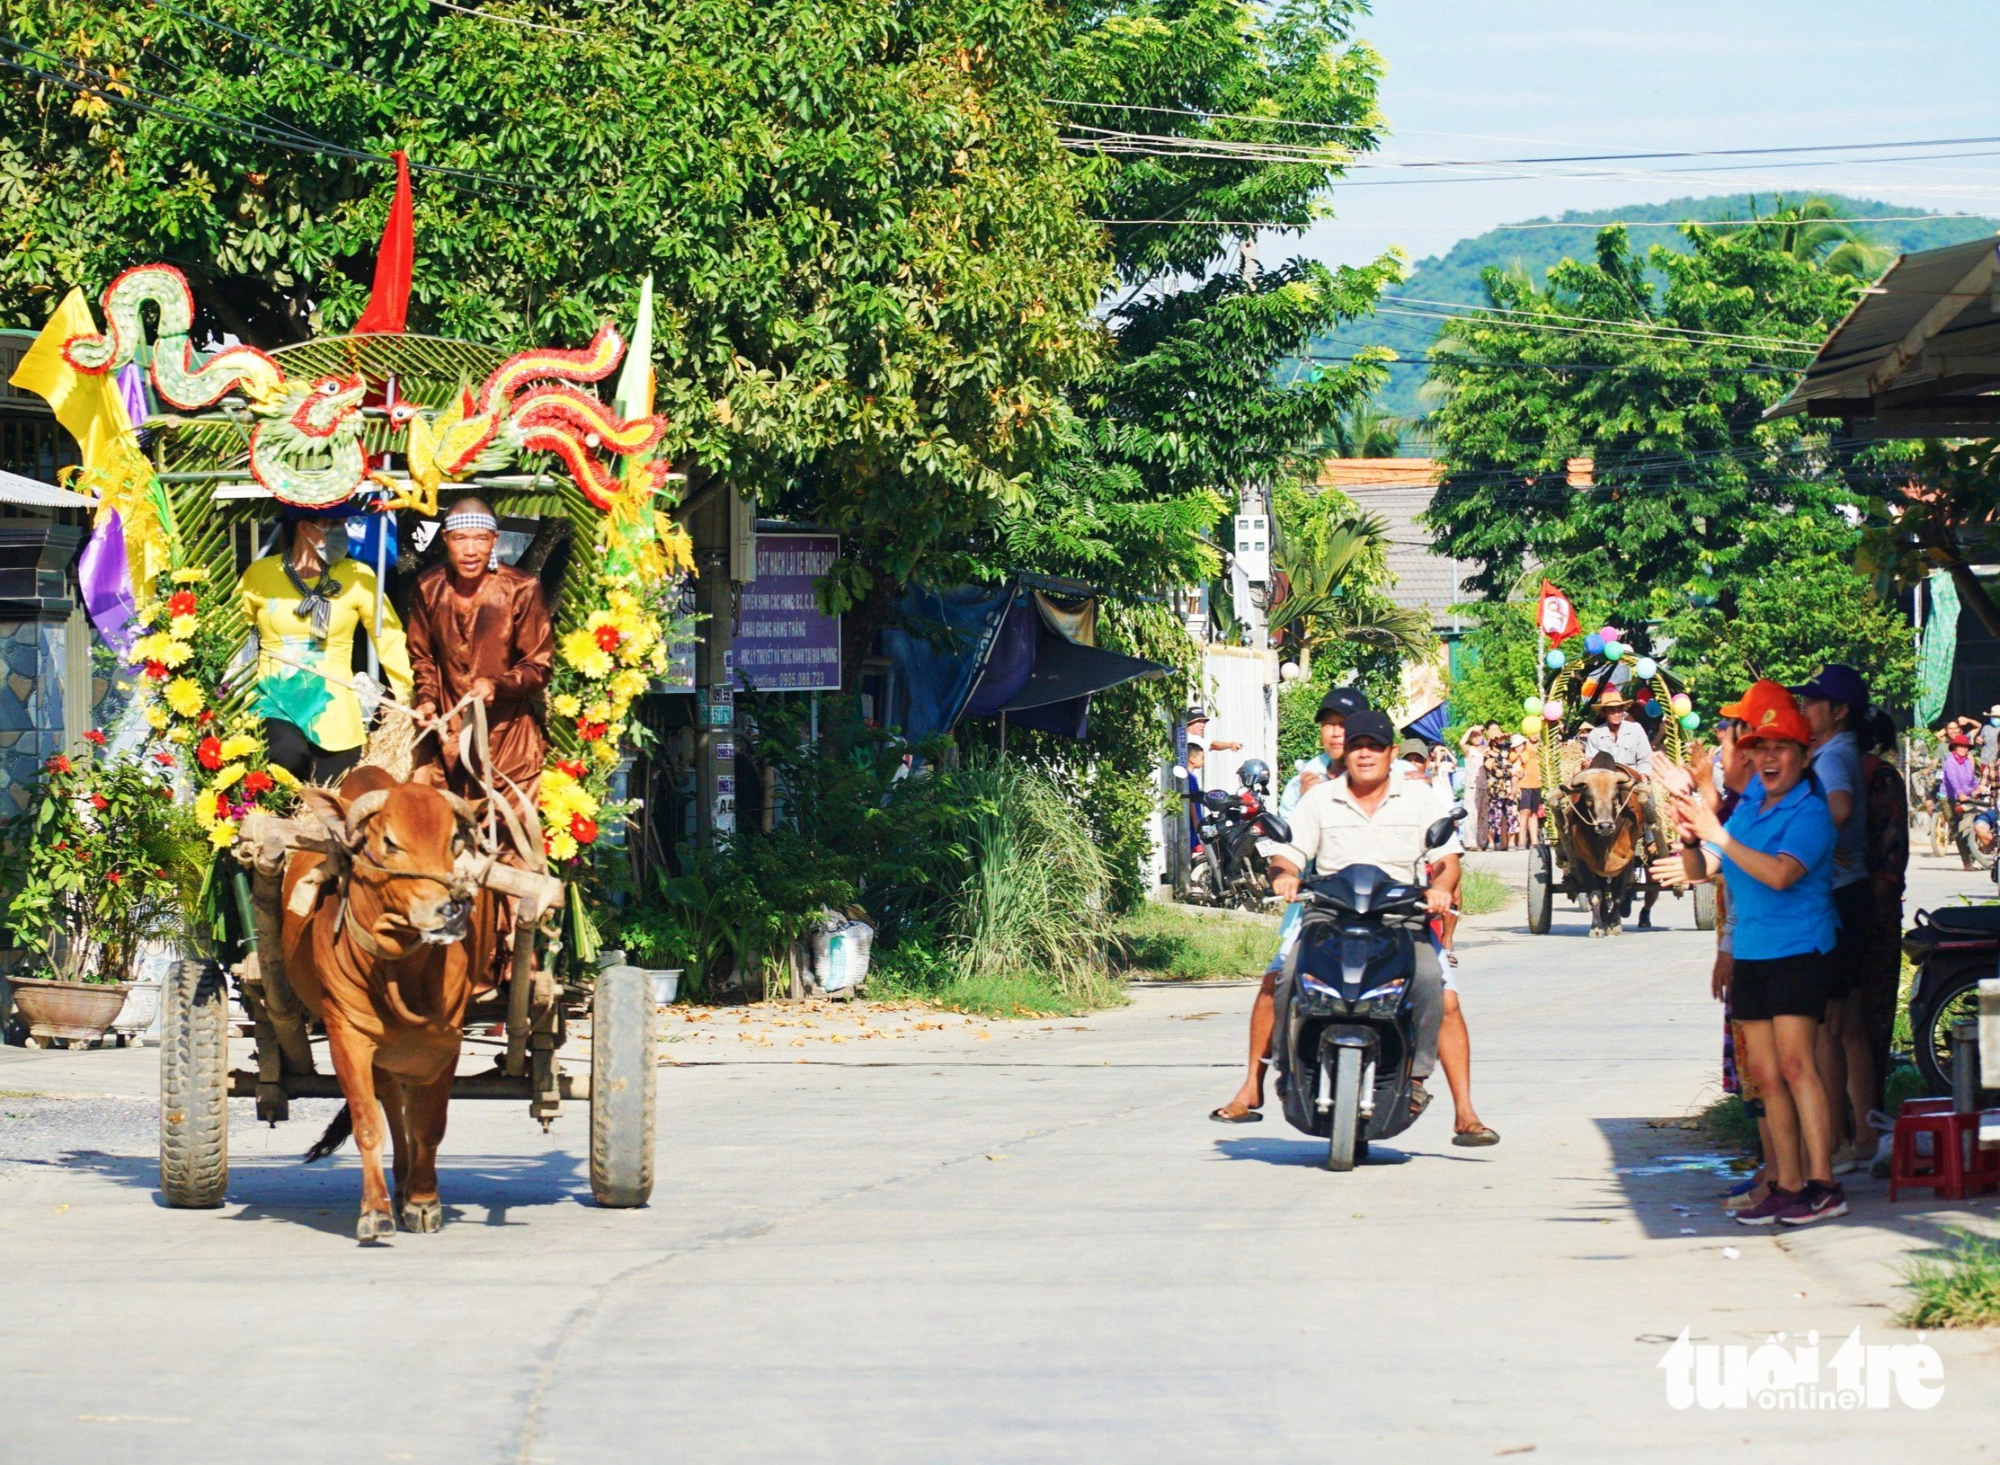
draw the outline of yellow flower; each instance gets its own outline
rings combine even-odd
[[[619,760],[620,752],[613,738],[609,736],[592,744],[593,754],[597,761],[608,766],[614,764]]]
[[[551,700],[551,707],[560,716],[574,718],[581,710],[581,701],[576,695],[566,693],[555,695]]]
[[[550,855],[557,860],[571,860],[578,854],[577,842],[567,829],[558,829],[549,836]]]
[[[192,648],[187,642],[169,638],[164,641],[158,659],[169,668],[176,668],[185,664],[192,656]]]
[[[193,717],[201,711],[205,701],[201,686],[190,677],[182,676],[175,678],[165,686],[164,697],[169,707],[182,717]]]
[[[206,581],[208,573],[205,568],[194,567],[175,570],[171,573],[171,582],[177,584],[190,584]]]
[[[133,665],[142,665],[148,661],[161,659],[161,654],[171,638],[164,633],[155,633],[134,640],[128,659]]]
[[[215,800],[211,798],[204,798],[197,796],[193,802],[193,811],[197,824],[205,830],[211,829],[217,824],[217,815],[215,811]]]
[[[167,730],[165,736],[168,741],[175,744],[184,744],[190,740],[190,731],[185,725],[174,725]]]
[[[611,710],[608,702],[600,698],[591,704],[584,715],[592,722],[607,722],[611,716]]]
[[[564,659],[579,669],[584,669],[588,658],[602,654],[591,631],[587,629],[577,629],[563,637],[561,649]]]
[[[169,622],[169,632],[173,637],[183,640],[190,640],[194,635],[198,627],[197,617],[191,615],[173,616]]]
[[[614,698],[621,699],[627,702],[645,692],[649,683],[649,679],[644,672],[634,669],[627,669],[619,672],[611,679],[610,690]]]
[[[259,750],[261,743],[259,739],[247,734],[235,734],[223,741],[221,747],[222,758],[231,760],[243,758]]]
[[[593,680],[602,679],[611,673],[615,664],[611,654],[595,648],[593,643],[593,649],[584,660],[578,663],[578,667],[585,675]]]
[[[217,848],[226,848],[233,843],[237,832],[237,825],[232,821],[224,821],[218,820],[209,833],[210,844]]]
[[[164,730],[168,725],[170,719],[168,709],[156,701],[152,701],[146,706],[144,715],[149,726],[156,730]]]
[[[244,777],[247,771],[246,767],[239,762],[223,768],[217,775],[210,788],[210,792],[222,792],[232,787]]]
[[[287,769],[274,763],[266,765],[265,770],[278,785],[289,790],[297,790],[301,785],[300,780]]]

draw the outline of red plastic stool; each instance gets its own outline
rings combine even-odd
[[[1931,1188],[1941,1199],[1962,1200],[2000,1186],[2000,1150],[1982,1150],[1978,1143],[1979,1113],[1953,1113],[1951,1099],[1915,1099],[1905,1101],[1894,1126],[1889,1196],[1894,1201],[1901,1187]],[[1922,1134],[1932,1135],[1931,1154],[1918,1154],[1916,1139]]]

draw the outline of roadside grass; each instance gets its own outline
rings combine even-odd
[[[1197,911],[1164,902],[1147,901],[1137,910],[1114,921],[1112,929],[1111,968],[1122,976],[1171,981],[1224,980],[1258,977],[1264,971],[1276,947],[1279,920],[1273,916]]]
[[[1459,889],[1463,913],[1467,915],[1484,915],[1500,910],[1515,900],[1517,893],[1515,889],[1490,871],[1477,868],[1464,868]]]
[[[946,1010],[1001,1019],[1078,1015],[1127,1003],[1119,978],[1107,971],[1079,980],[1074,973],[1060,978],[1052,973],[1011,971],[968,975],[948,960],[925,955],[916,961],[891,959],[872,967],[865,992],[869,999],[885,1001],[917,1001]]]
[[[1904,1270],[1904,1282],[1915,1297],[1898,1319],[1904,1326],[1916,1328],[2000,1328],[2000,1244],[1960,1230],[1957,1242],[1940,1256],[1919,1258]]]
[[[1695,1125],[1712,1144],[1754,1151],[1759,1144],[1757,1122],[1740,1096],[1725,1094],[1693,1116]]]

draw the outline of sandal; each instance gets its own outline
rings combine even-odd
[[[1500,1134],[1488,1127],[1483,1125],[1475,1130],[1455,1133],[1451,1142],[1456,1146],[1465,1147],[1485,1147],[1500,1143]]]
[[[1233,1115],[1229,1111],[1234,1105],[1225,1105],[1211,1111],[1208,1117],[1213,1121],[1228,1124],[1240,1124],[1261,1122],[1263,1116],[1258,1109],[1243,1108]]]

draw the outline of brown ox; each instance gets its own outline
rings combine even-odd
[[[347,854],[329,869],[326,856],[305,850],[292,853],[285,872],[282,948],[291,985],[310,1014],[323,1022],[346,1106],[307,1158],[329,1155],[352,1130],[363,1161],[363,1197],[356,1235],[365,1242],[391,1236],[399,1218],[410,1231],[435,1232],[443,1223],[435,1173],[468,1002],[491,967],[497,896],[453,872],[468,845],[476,814],[464,800],[429,787],[398,783],[380,769],[362,768],[347,776],[338,792],[308,788],[301,794]],[[381,1159],[384,1109],[392,1139],[396,1206],[393,1210]],[[308,877],[322,882],[317,893],[298,889]]]
[[[1570,864],[1584,884],[1591,912],[1591,937],[1616,934],[1622,929],[1622,910],[1636,867],[1643,863],[1646,813],[1638,777],[1602,753],[1580,772],[1564,789],[1568,806],[1559,822]],[[1641,925],[1648,925],[1657,890],[1648,885]]]

